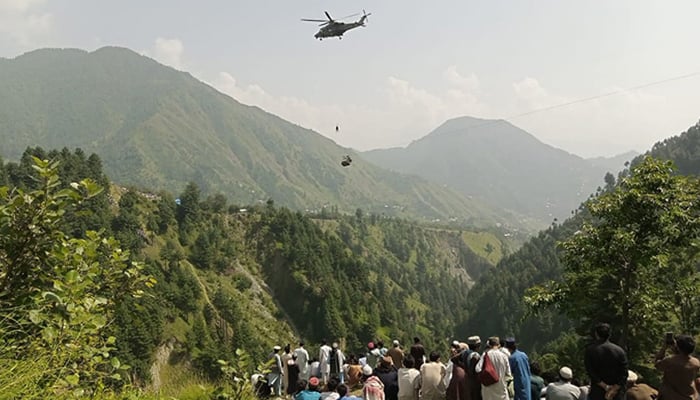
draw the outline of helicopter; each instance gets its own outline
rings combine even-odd
[[[320,26],[321,26],[320,30],[313,36],[320,40],[329,37],[337,37],[341,40],[344,33],[349,30],[361,26],[365,27],[365,22],[367,18],[372,13],[367,13],[363,10],[362,16],[358,21],[349,23],[341,22],[338,20],[334,20],[326,10],[324,12],[328,20],[316,19],[301,19],[302,21],[311,22],[321,22]],[[347,18],[360,14],[359,13],[341,18],[341,20]]]

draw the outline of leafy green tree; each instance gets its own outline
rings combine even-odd
[[[672,162],[647,157],[634,167],[629,176],[622,178],[616,188],[588,201],[585,205],[592,218],[584,222],[581,229],[561,244],[563,251],[564,273],[562,281],[534,287],[528,291],[526,302],[535,309],[553,305],[574,321],[582,334],[597,321],[609,322],[619,331],[619,343],[627,349],[632,361],[641,363],[665,331],[678,329],[683,324],[685,329],[697,328],[697,320],[691,323],[680,300],[694,301],[700,294],[696,265],[700,232],[700,188],[697,179],[675,175]]]
[[[112,220],[112,229],[116,237],[124,248],[129,250],[133,253],[137,253],[140,249],[144,247],[144,241],[142,235],[143,232],[139,218],[139,211],[137,205],[139,201],[138,195],[132,191],[128,191],[122,195],[119,201],[119,213]]]
[[[176,223],[175,217],[176,205],[175,201],[172,195],[166,192],[160,192],[160,198],[157,203],[157,209],[156,213],[157,221],[158,233],[163,234],[167,231],[168,227]]]
[[[117,358],[112,356],[116,339],[108,334],[108,327],[114,317],[115,308],[124,299],[141,295],[146,288],[154,283],[150,277],[141,273],[141,264],[129,262],[129,253],[121,250],[114,238],[105,238],[93,231],[86,232],[84,238],[71,238],[61,231],[61,221],[67,209],[97,195],[102,189],[90,180],[83,180],[62,190],[58,176],[58,163],[33,158],[38,177],[36,190],[0,188],[0,338],[0,370],[12,370],[42,359],[41,368],[28,372],[34,381],[34,395],[43,388],[56,393],[70,392],[79,397],[100,391],[112,380],[120,379],[123,366]],[[23,377],[11,376],[9,381],[0,383],[6,396],[22,398],[27,397],[28,393],[9,391]]]

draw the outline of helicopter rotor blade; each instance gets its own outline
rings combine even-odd
[[[325,14],[330,22],[333,22],[334,21],[332,17],[331,17],[327,11],[324,11]]]
[[[348,15],[341,18],[338,20],[342,20],[353,17],[360,15],[360,13],[353,13],[355,14]]]
[[[312,22],[323,22],[327,23],[329,21],[317,19],[301,19],[301,21]]]

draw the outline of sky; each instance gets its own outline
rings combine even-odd
[[[461,0],[303,1],[171,0],[0,0],[0,57],[13,58],[25,52],[44,47],[79,48],[91,51],[104,46],[124,46],[192,75],[245,104],[254,105],[334,139],[338,144],[360,150],[404,146],[432,131],[449,118],[467,116],[507,120],[533,134],[543,142],[584,157],[609,156],[632,150],[644,152],[659,140],[681,133],[700,120],[700,0],[501,0],[481,1]],[[347,32],[343,39],[315,40],[317,24],[299,21],[303,18],[323,18],[323,10],[338,18],[364,10],[370,13],[367,26]]]

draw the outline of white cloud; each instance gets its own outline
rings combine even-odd
[[[464,76],[459,73],[456,65],[451,65],[444,71],[443,75],[447,82],[465,92],[473,93],[477,93],[479,89],[480,85],[479,79],[477,77],[473,72],[468,76]]]
[[[614,91],[618,94],[566,105],[582,97],[564,96],[542,85],[536,78],[528,77],[510,84],[512,92],[503,94],[497,110],[485,103],[481,94],[481,84],[475,74],[461,75],[455,66],[448,66],[441,75],[448,86],[444,91],[428,90],[396,76],[387,77],[384,85],[372,96],[368,96],[367,104],[318,104],[293,96],[280,96],[267,91],[258,84],[241,85],[230,73],[221,72],[212,85],[245,104],[256,105],[283,118],[319,132],[344,145],[362,150],[381,147],[402,146],[426,134],[449,118],[465,116],[510,118],[513,123],[527,130],[546,143],[583,156],[611,155],[634,149],[642,152],[661,137],[680,132],[685,126],[670,128],[659,115],[670,115],[682,121],[685,110],[676,110],[668,97],[647,91],[624,91],[614,87],[599,91],[600,96]],[[335,124],[340,124],[341,131],[338,136],[334,130]]]
[[[392,76],[386,78],[386,85],[378,91],[377,96],[370,97],[367,104],[315,104],[307,100],[292,96],[283,96],[271,94],[257,84],[242,85],[229,72],[221,72],[212,82],[212,86],[245,104],[254,105],[288,120],[326,135],[343,145],[363,150],[373,148],[407,145],[411,140],[420,138],[449,118],[465,115],[482,115],[487,106],[479,102],[475,94],[479,87],[479,81],[474,74],[465,77],[457,73],[456,67],[448,67],[442,75],[450,86],[444,93],[434,93],[416,86],[405,80]],[[334,132],[336,124],[340,125],[341,131],[339,135]]]
[[[542,87],[538,80],[530,77],[527,77],[520,81],[513,83],[512,86],[516,96],[520,101],[520,112],[528,112],[534,110],[553,106],[565,103],[571,100],[562,97],[550,94],[544,87]]]
[[[544,142],[583,156],[614,155],[633,149],[639,151],[648,150],[659,138],[679,133],[669,126],[666,118],[659,118],[660,115],[682,121],[684,111],[674,107],[666,96],[652,93],[648,90],[626,91],[618,87],[607,88],[589,97],[571,98],[554,94],[539,83],[536,79],[528,77],[512,85],[514,94],[519,101],[518,110],[510,121],[534,134]]]
[[[155,42],[152,52],[152,57],[161,63],[172,67],[176,69],[182,70],[184,67],[182,59],[183,58],[184,48],[183,43],[178,39],[169,39],[158,37]],[[151,52],[147,51],[144,54],[151,57]]]
[[[42,11],[41,8],[46,4],[46,0],[0,0],[0,41],[6,41],[12,47],[18,48],[20,50],[28,50],[36,47],[45,46],[48,42],[53,23],[53,17],[50,13]]]

